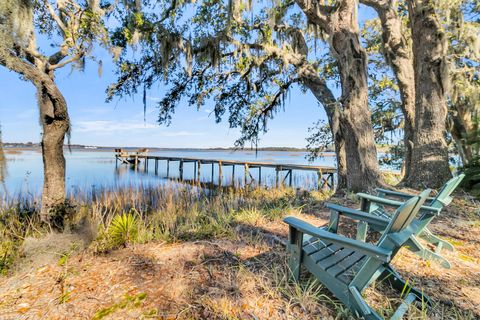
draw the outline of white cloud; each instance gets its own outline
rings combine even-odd
[[[77,123],[77,128],[74,128],[74,131],[79,132],[104,132],[127,131],[145,129],[149,129],[158,128],[155,125],[147,123],[135,121],[136,122],[108,121],[103,121],[100,120],[96,121],[81,121]]]
[[[149,123],[145,123],[141,121],[104,121],[98,120],[96,121],[82,121],[78,122],[74,128],[74,132],[81,133],[103,133],[124,132],[128,132],[146,130],[151,130],[155,129],[159,131],[155,135],[163,136],[167,137],[186,136],[199,136],[205,134],[201,132],[179,131],[169,131],[163,130],[157,125]]]

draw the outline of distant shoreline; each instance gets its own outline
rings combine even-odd
[[[152,151],[173,151],[177,150],[182,151],[188,150],[197,151],[267,151],[301,152],[307,152],[307,148],[283,147],[269,147],[249,148],[221,147],[208,148],[182,147],[177,148],[153,147],[127,147],[117,146],[111,147],[101,146],[97,146],[81,145],[73,144],[69,146],[67,145],[64,146],[65,149],[85,150],[100,151],[112,151],[116,148],[121,148],[129,151],[138,149],[142,148],[146,148]],[[33,150],[41,148],[40,144],[12,143],[5,142],[3,145],[4,148],[10,150],[14,149],[19,150]],[[333,150],[326,150],[325,153],[334,152]]]
[[[150,152],[169,151],[200,151],[205,152],[212,151],[229,151],[234,152],[238,151],[245,152],[254,152],[258,151],[265,152],[308,152],[307,148],[285,147],[268,147],[250,148],[222,147],[205,148],[185,147],[171,148],[173,147],[135,147],[113,146],[101,146],[85,145],[73,144],[69,146],[64,144],[64,149],[68,150],[70,149],[78,151],[114,152],[114,149],[119,148],[129,151],[134,151],[138,149],[146,148],[150,150]],[[7,151],[20,150],[41,150],[41,147],[39,143],[20,143],[5,142],[2,147]],[[387,153],[390,145],[385,145],[377,144],[377,151]],[[334,156],[335,152],[333,148],[329,148],[323,152],[323,156]]]
[[[257,152],[255,151],[264,152],[307,152],[307,149],[295,148],[281,148],[271,147],[254,149],[222,148],[148,148],[150,152],[172,151],[213,152],[223,151],[226,152]],[[41,152],[41,147],[38,145],[21,145],[8,143],[4,143],[4,150],[5,154],[19,154],[23,151],[34,151]],[[68,151],[70,148],[72,151],[89,152],[114,152],[115,147],[96,147],[77,145],[72,145],[70,146],[64,146],[64,150]],[[324,157],[335,157],[335,152],[327,150],[321,155]],[[141,148],[133,147],[123,147],[124,150],[131,152]]]

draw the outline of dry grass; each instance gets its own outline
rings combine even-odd
[[[230,191],[219,194],[210,194],[191,187],[172,186],[149,188],[98,191],[94,194],[79,196],[76,201],[81,209],[69,219],[71,231],[87,233],[94,239],[86,248],[73,241],[51,256],[51,260],[40,265],[27,263],[26,259],[13,254],[8,275],[0,279],[0,318],[95,319],[346,319],[353,317],[331,294],[305,272],[300,284],[290,283],[285,250],[281,242],[286,240],[288,229],[280,220],[284,215],[293,214],[317,225],[324,224],[329,217],[321,202],[329,195],[313,192],[301,192],[289,189],[277,190]],[[474,319],[480,317],[480,218],[474,213],[478,209],[472,202],[457,200],[433,223],[432,230],[456,244],[457,251],[444,253],[454,266],[451,270],[446,270],[433,263],[423,261],[406,250],[402,250],[392,263],[403,276],[430,295],[436,304],[433,310],[423,308],[410,310],[409,319]],[[37,222],[34,207],[27,210],[31,202],[24,200],[22,205],[11,206],[8,217],[15,234],[21,236],[40,237],[44,232]],[[385,316],[390,316],[400,301],[397,293],[380,283],[365,292],[368,302]],[[125,212],[135,218],[135,237],[120,245],[111,239],[111,220]],[[329,200],[354,207],[359,205],[352,195]],[[22,254],[19,238],[6,233],[2,235],[16,243]],[[12,214],[21,208],[23,213],[14,224]],[[349,223],[342,225],[344,234],[353,232]],[[28,265],[28,270],[14,270],[21,264]]]

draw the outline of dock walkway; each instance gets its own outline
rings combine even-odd
[[[318,189],[335,189],[335,181],[334,176],[337,170],[335,167],[321,166],[315,166],[296,164],[283,164],[264,162],[230,160],[204,159],[185,157],[160,156],[148,155],[148,151],[137,152],[129,153],[120,149],[116,149],[116,159],[122,163],[133,165],[135,170],[137,170],[141,161],[144,160],[144,170],[148,173],[149,162],[153,161],[154,164],[155,174],[158,174],[159,161],[166,161],[167,174],[166,178],[169,178],[170,172],[170,162],[178,162],[179,179],[183,181],[184,165],[187,163],[193,163],[194,177],[194,182],[200,184],[201,170],[202,165],[211,165],[211,183],[214,184],[214,170],[216,165],[218,169],[218,181],[217,186],[221,188],[223,178],[222,167],[232,166],[232,182],[235,182],[235,167],[242,167],[244,171],[244,184],[249,186],[255,179],[258,185],[262,185],[262,168],[271,168],[275,169],[276,178],[275,179],[275,186],[277,187],[288,184],[289,186],[293,186],[293,176],[292,172],[295,170],[302,171],[312,171],[317,173],[317,183]],[[257,169],[257,175],[254,176],[250,170]]]

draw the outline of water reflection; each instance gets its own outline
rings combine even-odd
[[[148,172],[145,172],[145,164],[143,160],[137,170],[133,170],[131,165],[116,163],[113,150],[106,151],[75,149],[65,153],[67,163],[66,172],[66,183],[67,191],[71,194],[77,194],[78,192],[89,193],[95,188],[105,187],[112,188],[141,185],[157,186],[179,180],[179,162],[171,162],[168,169],[165,161],[159,161],[157,171],[152,161],[149,165]],[[40,193],[43,182],[43,169],[40,149],[21,150],[5,148],[6,163],[8,163],[8,176],[4,176],[5,185],[11,195],[30,193],[36,195]],[[163,150],[150,153],[154,155],[208,159],[214,159],[268,162],[298,164],[307,164],[304,152],[275,152],[271,151],[259,152],[257,157],[254,152],[246,151],[213,150]],[[234,171],[229,167],[223,167],[222,178],[222,186],[227,186],[233,182],[237,185],[243,185],[245,181],[243,167],[237,166]],[[316,172],[299,172],[294,172],[293,185],[305,188],[315,187],[317,181]],[[250,174],[258,181],[260,173],[262,185],[275,185],[275,169],[262,168],[261,173],[257,169],[252,168]],[[219,178],[218,166],[214,166],[213,171],[210,165],[204,164],[201,168],[201,183],[218,182]],[[183,180],[187,181],[194,181],[197,176],[195,170],[194,163],[184,163]],[[317,165],[333,166],[335,157],[325,157],[312,164]],[[247,183],[255,185],[249,176]]]

